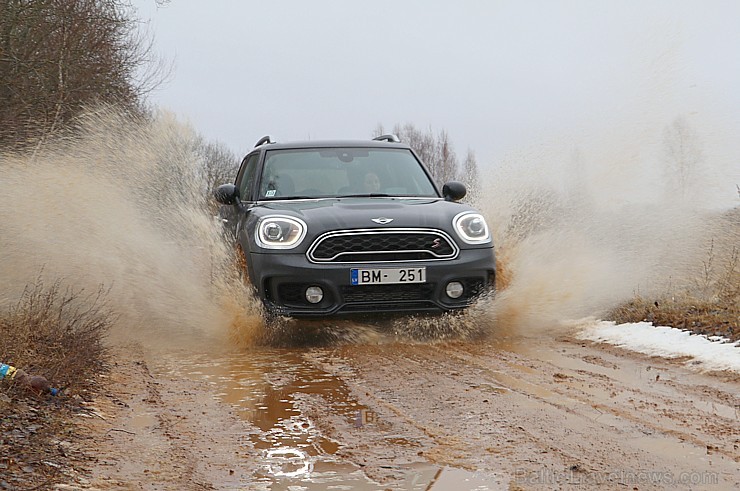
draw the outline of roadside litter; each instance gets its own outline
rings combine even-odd
[[[8,364],[0,363],[0,380],[7,378],[20,384],[39,394],[46,393],[56,396],[60,394],[60,389],[53,388],[49,382],[45,377],[37,375],[31,375],[22,370]]]

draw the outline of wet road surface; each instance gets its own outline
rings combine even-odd
[[[739,383],[736,377],[693,372],[675,364],[565,337],[556,340],[511,338],[494,341],[401,342],[388,338],[369,343],[287,348],[261,348],[217,354],[182,350],[157,353],[137,346],[128,368],[141,371],[142,388],[130,387],[112,401],[98,401],[102,412],[116,414],[115,422],[136,434],[108,431],[98,447],[101,455],[129,454],[122,470],[110,465],[93,465],[92,482],[96,488],[153,489],[361,489],[458,490],[497,489],[588,489],[598,485],[620,489],[730,489],[740,485]]]

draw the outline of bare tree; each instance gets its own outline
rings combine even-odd
[[[465,159],[463,163],[462,170],[461,180],[466,187],[468,192],[469,200],[476,203],[482,196],[480,185],[480,173],[474,152],[469,148],[467,151]]]
[[[239,167],[239,160],[235,154],[221,142],[207,141],[202,137],[199,137],[195,143],[194,153],[198,158],[198,171],[200,175],[200,180],[209,207],[215,213],[219,205],[213,198],[213,191],[222,184],[233,182],[234,178]]]
[[[0,0],[0,144],[18,142],[53,130],[72,119],[85,106],[97,102],[115,103],[133,111],[141,110],[143,96],[161,81],[156,69],[148,72],[140,70],[153,62],[150,42],[139,33],[137,22],[132,16],[130,5],[118,0]]]
[[[436,166],[438,170],[438,179],[442,182],[447,182],[453,180],[458,179],[458,170],[459,168],[455,152],[449,140],[449,136],[445,129],[439,132],[437,139],[437,145],[438,157]]]
[[[403,125],[395,124],[393,131],[403,142],[408,144],[417,154],[429,169],[435,181],[439,184],[458,179],[459,166],[454,149],[447,132],[443,130],[435,134],[431,128],[425,132],[418,129],[410,122]],[[384,129],[383,124],[378,124],[374,132],[376,136],[382,134]]]
[[[697,133],[689,124],[685,116],[678,116],[672,123],[665,128],[663,143],[664,152],[665,176],[669,192],[682,199],[687,198],[692,190],[697,188],[697,182],[700,178],[700,167],[703,161],[703,152],[700,140]]]
[[[373,138],[378,136],[386,134],[384,126],[382,123],[377,123],[376,127],[375,128],[372,133]]]
[[[239,161],[235,154],[222,143],[212,141],[208,142],[202,139],[196,145],[196,154],[201,158],[200,168],[203,173],[206,191],[209,195],[220,185],[228,182],[232,182],[236,174],[239,165]]]

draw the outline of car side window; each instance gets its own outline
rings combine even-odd
[[[239,189],[239,195],[243,200],[251,198],[251,192],[253,185],[259,156],[258,152],[248,157],[237,177],[237,182],[236,184]]]

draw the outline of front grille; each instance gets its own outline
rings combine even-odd
[[[414,302],[407,302],[400,304],[394,305],[394,312],[406,312],[417,313],[423,311],[428,311],[439,312],[440,308],[430,301],[418,301]],[[344,314],[378,312],[369,304],[346,304],[337,312]]]
[[[435,283],[425,283],[421,284],[397,285],[399,284],[386,285],[341,286],[341,295],[346,303],[365,303],[390,302],[394,303],[427,300],[431,300],[435,289]]]
[[[418,261],[448,259],[456,257],[459,251],[454,241],[441,231],[412,229],[385,229],[383,230],[362,230],[335,232],[324,234],[316,240],[309,250],[308,255],[309,259],[314,262],[375,262]]]

